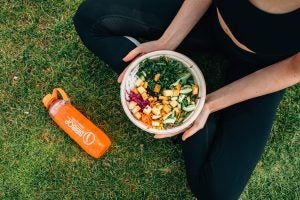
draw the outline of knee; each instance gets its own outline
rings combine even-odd
[[[88,11],[85,5],[83,5],[87,2],[83,2],[79,7],[76,12],[74,16],[73,17],[73,23],[75,27],[75,29],[79,34],[85,26],[85,25],[87,21],[87,17]]]
[[[87,31],[87,29],[91,29],[93,25],[97,22],[98,17],[102,15],[101,14],[103,11],[103,7],[101,1],[89,0],[85,0],[78,8],[74,16],[73,17],[73,21],[75,28],[78,33],[80,33],[84,31]]]

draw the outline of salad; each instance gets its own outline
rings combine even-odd
[[[180,125],[196,107],[196,102],[198,98],[199,86],[195,83],[192,75],[185,66],[181,62],[165,56],[162,56],[157,59],[146,59],[141,62],[139,66],[139,69],[136,75],[137,79],[134,84],[134,86],[130,91],[128,95],[129,109],[135,118],[139,120],[149,127],[161,130],[168,129]]]

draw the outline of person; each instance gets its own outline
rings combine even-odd
[[[124,74],[124,70],[131,60],[142,54],[157,50],[174,50],[182,52],[217,50],[228,58],[230,65],[227,72],[225,84],[219,89],[208,94],[202,111],[191,128],[185,131],[182,136],[182,147],[186,169],[188,185],[196,197],[202,199],[236,199],[240,196],[254,169],[262,153],[271,130],[273,119],[285,88],[298,83],[300,79],[300,28],[297,24],[300,20],[300,2],[296,0],[291,0],[287,3],[277,0],[266,1],[260,0],[242,0],[238,1],[228,0],[184,0],[154,0],[150,1],[128,0],[85,0],[78,9],[73,19],[76,30],[85,46],[106,63],[119,74],[118,83],[122,81]],[[155,135],[156,138],[172,137],[172,135]],[[141,39],[149,41],[141,44],[135,39]]]

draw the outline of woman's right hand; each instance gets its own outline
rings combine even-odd
[[[159,50],[174,50],[174,48],[172,48],[164,42],[161,40],[153,40],[155,41],[151,41],[143,43],[138,46],[134,49],[129,52],[123,59],[124,62],[128,62],[141,55],[151,52]],[[122,81],[127,68],[125,68],[118,78],[118,83],[121,83]]]
[[[134,49],[129,52],[123,59],[124,62],[128,62],[132,60],[136,57],[143,54],[159,50],[175,50],[167,46],[166,42],[165,42],[160,39],[158,40],[156,40],[143,43],[138,46]]]

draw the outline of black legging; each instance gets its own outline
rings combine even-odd
[[[268,139],[276,109],[282,97],[283,91],[252,99],[211,114],[204,128],[182,143],[188,183],[192,191],[197,198],[210,200],[217,199],[237,199],[243,190],[262,153]],[[128,36],[150,40],[158,39],[170,23],[182,4],[182,0],[154,0],[150,1],[130,0],[86,0],[79,8],[74,18],[75,28],[86,47],[111,67],[119,74],[128,64],[121,60],[129,51],[136,47],[134,43],[122,36]],[[207,49],[211,47],[216,48],[227,56],[231,62],[225,83],[229,83],[270,64],[282,59],[251,54],[237,47],[220,28],[216,18],[215,8],[213,5],[206,14],[198,23],[177,50],[182,51],[192,51],[196,49]]]

